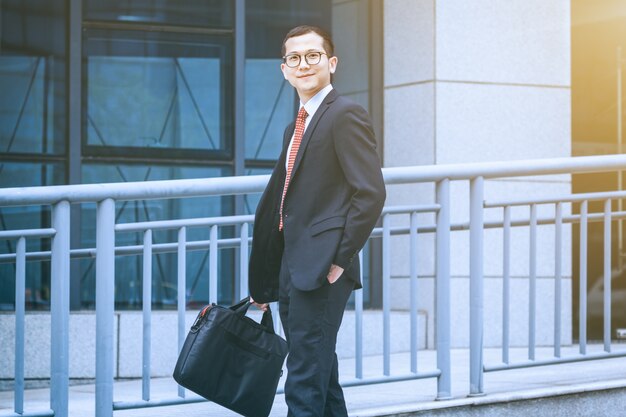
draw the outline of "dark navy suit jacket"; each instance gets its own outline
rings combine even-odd
[[[345,269],[344,278],[355,280],[356,288],[361,288],[358,254],[366,242],[382,210],[386,194],[373,131],[368,114],[362,107],[332,90],[325,98],[311,120],[304,134],[294,165],[283,209],[284,232],[278,232],[280,202],[286,173],[285,164],[286,152],[295,127],[293,123],[285,130],[282,152],[256,210],[249,270],[249,294],[259,303],[276,301],[278,297],[278,279],[282,257],[286,258],[293,286],[304,291],[316,289],[325,283],[328,271],[333,263]]]

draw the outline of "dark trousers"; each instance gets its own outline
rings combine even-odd
[[[279,311],[289,349],[287,360],[287,376],[285,384],[285,396],[289,411],[287,417],[348,417],[342,389],[338,381],[338,364],[335,349],[337,336],[346,304],[354,287],[354,282],[344,275],[332,285],[327,282],[320,288],[310,291],[300,291],[292,286],[290,274],[283,258],[280,275]]]

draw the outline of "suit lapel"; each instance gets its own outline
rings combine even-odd
[[[301,161],[306,150],[306,148],[313,134],[318,123],[334,100],[336,99],[337,95],[336,91],[333,89],[328,94],[320,106],[315,113],[305,132],[298,150],[290,178],[294,178]]]
[[[285,131],[283,141],[281,154],[278,158],[283,158],[283,155],[284,156],[286,160],[286,153],[287,151],[295,130],[295,123],[292,122]]]

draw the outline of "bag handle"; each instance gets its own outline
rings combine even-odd
[[[246,297],[230,307],[229,308],[241,316],[245,315],[250,305],[249,297]]]
[[[271,310],[269,305],[268,304],[267,308],[262,317],[261,324],[265,327],[267,331],[273,334],[275,334],[274,327]]]
[[[273,334],[275,334],[272,315],[270,307],[268,303],[267,309],[264,313],[260,324],[265,328],[265,330]],[[246,314],[251,304],[248,296],[230,307],[229,308],[242,317]]]

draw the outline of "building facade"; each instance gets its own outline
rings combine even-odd
[[[332,31],[340,64],[333,85],[369,110],[376,131],[381,158],[386,167],[498,161],[621,152],[621,92],[615,89],[622,62],[615,56],[626,20],[619,1],[600,2],[557,0],[474,1],[448,0],[281,0],[141,1],[49,0],[0,0],[0,187],[11,187],[212,177],[269,173],[278,155],[284,127],[294,118],[298,98],[279,72],[281,42],[288,29],[302,23],[319,25]],[[210,198],[171,203],[166,201],[126,203],[117,207],[117,222],[252,213],[258,196]],[[537,180],[530,178],[486,182],[486,199],[598,190],[616,178],[554,176]],[[452,241],[453,346],[468,346],[469,233],[457,232]],[[500,338],[489,324],[500,319],[502,263],[501,231],[485,234],[485,275],[485,345],[498,345]],[[551,344],[553,310],[544,300],[554,299],[554,227],[539,229],[538,290],[541,321],[537,344]],[[563,342],[576,339],[576,228],[566,227],[563,254]],[[435,317],[433,243],[426,237],[419,253],[420,304],[428,346],[432,347]],[[141,258],[127,257],[116,260],[116,307],[121,311],[141,308]],[[94,259],[72,260],[71,305],[74,311],[93,309],[95,296]],[[153,301],[155,309],[170,310],[176,303],[174,256],[155,255]],[[408,257],[406,239],[398,236],[393,242],[392,295],[394,310],[408,308]],[[208,267],[206,253],[193,253],[188,260],[187,297],[190,308],[208,301]],[[520,297],[528,297],[528,230],[518,230],[513,235],[512,291]],[[26,301],[29,310],[47,310],[49,301],[49,266],[44,261],[28,269]],[[28,212],[20,208],[0,208],[0,229],[16,229],[49,224],[48,208]],[[372,243],[366,250],[365,300],[371,309],[380,305],[379,247]],[[94,247],[94,206],[73,206],[72,218],[82,225],[73,231],[71,248]],[[432,186],[390,186],[387,205],[429,203],[435,199]],[[237,292],[236,254],[224,250],[218,299],[229,304]],[[13,264],[0,264],[0,310],[12,311],[14,300]],[[467,221],[469,210],[467,184],[452,184],[453,222]],[[526,335],[524,302],[512,315],[511,344],[524,344]],[[502,212],[486,211],[486,220],[501,220]],[[616,273],[616,288],[625,287],[620,267]],[[155,243],[172,240],[170,235],[155,233]],[[540,207],[539,215],[554,216],[553,207]],[[0,253],[15,252],[10,243],[2,242]],[[117,244],[140,244],[135,235]],[[29,243],[28,251],[46,250],[45,246]],[[522,208],[512,215],[527,219],[528,211]],[[591,260],[590,269],[600,272],[601,262]],[[590,277],[590,291],[602,274]]]

